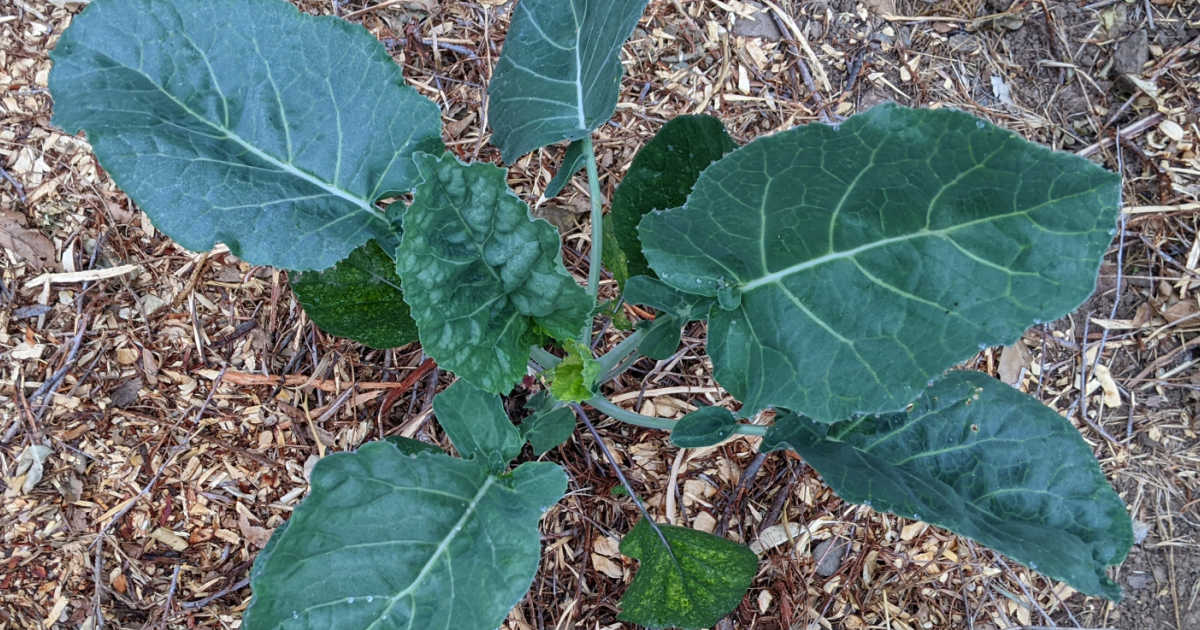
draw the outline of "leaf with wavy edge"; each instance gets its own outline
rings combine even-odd
[[[510,164],[530,151],[565,139],[576,140],[584,137],[611,117],[616,105],[622,72],[619,52],[644,10],[648,0],[520,0],[515,7],[502,52],[489,85],[489,123],[493,131],[492,140],[501,150],[503,162]]]
[[[900,410],[943,370],[973,354],[982,345],[1008,344],[1036,320],[1051,320],[1069,312],[1092,292],[1100,261],[1113,236],[1120,195],[1120,178],[1076,156],[1053,152],[961,112],[880,106],[834,127],[812,124],[755,140],[712,164],[702,173],[684,207],[647,215],[638,228],[644,252],[659,277],[681,291],[718,298],[721,307],[710,310],[708,346],[718,382],[743,402],[744,415],[773,405],[790,409],[822,422],[833,422],[858,414]]]
[[[414,201],[403,216],[403,238],[396,257],[397,268],[424,350],[441,365],[489,392],[506,393],[524,376],[536,327],[561,340],[573,339],[587,322],[593,302],[563,266],[558,230],[544,220],[532,220],[527,206],[507,188],[504,169],[488,164],[464,164],[449,153],[439,157],[419,153],[414,159],[423,179],[414,192]]]
[[[485,463],[492,472],[498,473],[506,469],[510,463],[521,451],[524,441],[506,413],[502,401],[498,395],[481,390],[465,380],[459,380],[434,397],[433,405],[438,421],[461,456],[466,459],[476,459]]]
[[[352,339],[373,348],[385,349],[402,346],[417,340],[417,328],[409,313],[392,258],[373,240],[351,252],[348,257],[330,268],[319,272],[303,272],[291,276],[290,283],[305,312],[319,328],[328,333]]]
[[[787,448],[797,451],[844,500],[935,524],[973,539],[1088,594],[1120,599],[1120,587],[1106,576],[1105,566],[1121,563],[1132,543],[1131,522],[1124,504],[1108,484],[1089,447],[1067,420],[1031,397],[979,372],[952,372],[934,383],[906,413],[864,417],[831,425],[820,424],[794,414],[780,414],[761,444],[764,451]]]
[[[490,630],[498,627],[532,582],[540,557],[538,522],[542,514],[563,495],[567,477],[557,465],[530,461],[504,476],[489,473],[484,463],[428,453],[406,455],[388,442],[372,442],[353,453],[336,453],[319,461],[312,474],[312,491],[255,561],[251,581],[254,597],[244,619],[244,628],[332,629],[435,628]]]

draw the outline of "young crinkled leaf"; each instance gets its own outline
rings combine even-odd
[[[1066,419],[1027,395],[979,372],[952,372],[934,383],[906,413],[864,417],[831,425],[817,423],[789,412],[779,416],[763,440],[763,451],[786,448],[797,451],[844,500],[939,525],[980,542],[1086,594],[1120,599],[1120,587],[1106,576],[1105,567],[1120,563],[1132,544],[1131,521],[1121,500],[1108,484],[1089,447]]]
[[[639,560],[640,564],[634,579],[621,599],[619,619],[655,629],[668,628],[702,628],[711,626],[735,608],[745,594],[757,571],[757,558],[749,548],[702,531],[681,527],[658,524],[656,529],[644,518],[624,537],[620,545],[621,553]]]
[[[601,365],[593,358],[589,348],[576,340],[570,339],[564,342],[564,346],[567,351],[567,356],[549,372],[550,391],[557,400],[565,402],[581,402],[592,398],[595,394],[593,390],[595,381],[600,375]]]
[[[242,624],[248,630],[263,630],[272,628],[362,630],[388,628],[451,628],[466,630],[494,630],[527,591],[540,560],[538,521],[543,513],[563,495],[567,478],[556,464],[528,462],[507,475],[492,474],[483,463],[424,452],[407,456],[388,442],[372,442],[353,453],[337,453],[320,460],[313,471],[311,492],[259,555],[251,572],[252,601]]]
[[[489,84],[489,123],[493,131],[492,142],[500,148],[503,161],[510,164],[530,151],[559,141],[580,139],[608,120],[615,110],[622,71],[619,51],[645,9],[648,0],[520,0],[515,6],[502,53]]]
[[[402,346],[417,340],[417,328],[409,313],[409,307],[404,301],[399,278],[396,274],[394,261],[376,242],[371,241],[352,252],[346,259],[321,272],[304,272],[293,275],[289,284],[311,320],[325,332],[357,341],[373,348],[385,349]]]
[[[391,249],[397,240],[389,220],[373,203],[386,194],[410,190],[417,178],[410,156],[415,150],[441,152],[439,111],[435,104],[405,85],[402,73],[381,44],[364,29],[335,17],[310,17],[283,0],[95,0],[76,17],[53,51],[49,85],[55,101],[54,122],[73,135],[83,128],[101,164],[160,229],[188,249],[207,250],[220,240],[239,256],[254,263],[300,270],[327,268],[373,237]]]
[[[980,346],[1012,343],[1032,322],[1052,320],[1070,311],[1093,291],[1100,261],[1113,236],[1120,197],[1120,178],[1076,156],[1053,152],[961,112],[881,106],[832,127],[814,123],[753,141],[711,165],[702,173],[684,207],[646,215],[638,229],[646,257],[660,278],[680,291],[717,298],[720,307],[709,312],[708,348],[717,381],[742,402],[745,415],[773,405],[790,409],[821,422],[835,422],[859,413],[899,411],[947,368],[975,353]]]
[[[563,266],[558,231],[546,221],[530,219],[528,207],[507,188],[504,170],[489,164],[466,165],[450,154],[439,157],[420,153],[415,159],[423,180],[415,190],[413,203],[403,215],[403,238],[396,257],[397,269],[425,352],[443,366],[488,392],[507,393],[524,374],[536,328],[562,340],[573,339],[587,322],[593,302]]]
[[[433,403],[438,422],[443,428],[462,457],[468,459],[476,459],[485,463],[492,472],[498,473],[506,469],[508,465],[520,452],[524,441],[504,410],[503,404],[498,395],[481,390],[465,380],[459,380],[436,396]]]
[[[666,123],[653,138],[640,149],[613,195],[610,211],[605,217],[606,226],[612,229],[605,236],[604,261],[620,287],[624,288],[629,277],[651,273],[637,236],[637,226],[642,217],[650,211],[673,208],[684,204],[701,172],[710,164],[736,148],[737,144],[727,134],[720,120],[710,116],[679,116]]]

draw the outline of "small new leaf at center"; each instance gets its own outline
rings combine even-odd
[[[601,364],[592,357],[589,348],[576,340],[568,340],[565,344],[568,354],[550,373],[550,391],[556,399],[565,402],[580,402],[588,400],[594,396],[593,386],[601,371]]]

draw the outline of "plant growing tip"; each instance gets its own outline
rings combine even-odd
[[[806,125],[737,146],[714,117],[684,117],[671,121],[641,149],[616,192],[606,221],[591,136],[615,111],[621,51],[647,0],[519,0],[489,91],[492,134],[506,163],[551,142],[573,141],[555,188],[584,165],[592,202],[592,258],[586,290],[566,271],[558,232],[508,189],[503,168],[465,163],[442,149],[439,108],[410,88],[381,45],[364,30],[336,18],[307,16],[281,0],[93,0],[58,41],[50,81],[57,123],[72,134],[85,129],[102,165],[164,232],[188,248],[205,249],[222,240],[246,260],[300,271],[292,285],[314,323],[378,348],[420,340],[425,352],[461,379],[436,397],[433,411],[461,457],[450,457],[427,444],[395,437],[323,459],[313,471],[311,492],[255,560],[244,628],[496,628],[529,587],[539,560],[537,521],[567,488],[562,468],[547,462],[512,463],[528,452],[539,458],[570,438],[582,401],[617,421],[671,433],[680,447],[705,447],[739,434],[762,436],[762,448],[797,450],[845,500],[929,521],[978,540],[1089,594],[1120,597],[1105,568],[1122,560],[1131,545],[1130,518],[1072,425],[1039,402],[978,373],[945,371],[983,346],[1011,342],[1030,324],[1062,316],[1090,295],[1119,208],[1120,180],[1080,158],[1050,151],[961,112],[880,106],[835,126]],[[642,564],[621,603],[621,618],[654,627],[710,627],[737,605],[757,571],[750,549],[711,535],[641,520],[620,547]],[[639,415],[605,398],[602,388],[642,357],[664,360],[679,352],[682,326],[704,320],[715,379],[742,403],[738,412],[706,406],[677,421]],[[606,354],[593,357],[594,318],[618,314],[596,305],[604,259],[626,301],[657,312]],[[499,397],[528,376],[531,358],[551,382],[529,402],[531,415],[514,427]],[[738,420],[769,408],[777,418],[769,427]],[[409,192],[413,203],[377,204]]]

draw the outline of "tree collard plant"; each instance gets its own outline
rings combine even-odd
[[[220,241],[249,262],[292,269],[295,292],[317,325],[379,348],[412,342],[460,379],[434,399],[435,413],[460,457],[419,442],[392,438],[326,457],[312,470],[311,491],[254,562],[245,628],[496,628],[528,588],[539,563],[539,519],[564,493],[568,478],[553,462],[518,461],[527,441],[539,456],[569,438],[578,418],[594,431],[583,404],[618,421],[668,432],[679,447],[706,446],[737,435],[762,436],[762,450],[792,449],[804,457],[844,499],[947,527],[1090,594],[1117,600],[1121,590],[1105,573],[1131,546],[1131,520],[1071,423],[1034,399],[978,372],[950,370],[985,345],[1012,343],[1028,325],[1067,314],[1090,294],[1119,208],[1119,177],[1074,156],[1054,153],[961,112],[880,106],[833,126],[810,124],[737,146],[712,117],[673,119],[641,150],[618,188],[605,226],[591,135],[614,111],[621,74],[620,52],[647,0],[519,0],[489,90],[492,137],[507,162],[553,142],[572,141],[565,177],[586,166],[592,201],[591,263],[586,290],[564,269],[558,232],[507,188],[502,167],[465,163],[443,149],[438,108],[405,84],[400,69],[367,31],[336,18],[307,16],[281,0],[92,0],[52,53],[56,123],[73,134],[85,129],[102,165],[159,228],[187,248],[205,250]],[[757,570],[749,548],[706,533],[655,522],[634,495],[642,516],[620,545],[641,566],[621,602],[621,619],[653,628],[709,626],[738,605]],[[719,383],[743,403],[737,412],[708,406],[674,422],[635,414],[604,398],[601,387],[638,359],[675,353],[683,324],[707,321],[707,348]],[[659,312],[601,357],[591,351],[602,259],[608,261],[626,300]],[[507,416],[499,399],[532,370],[549,383],[518,428]],[[775,412],[770,426],[746,421],[769,409]]]

